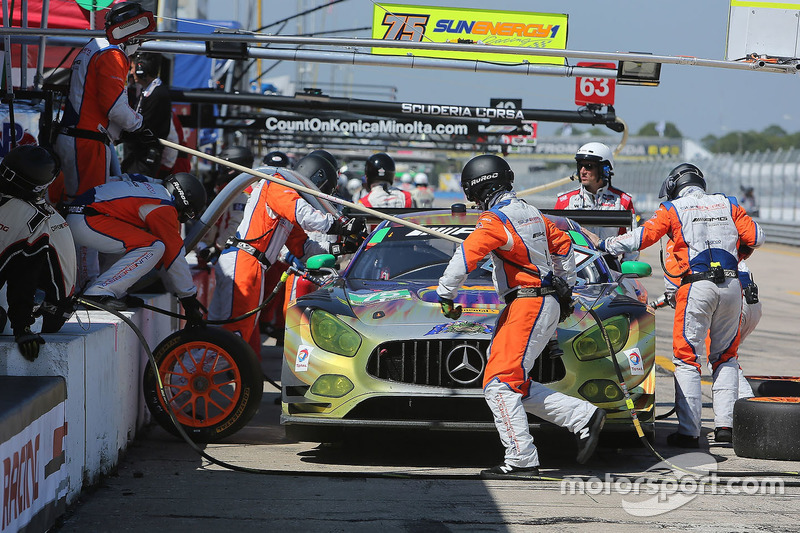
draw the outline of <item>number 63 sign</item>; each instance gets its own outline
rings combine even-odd
[[[576,80],[575,103],[579,105],[594,104],[613,105],[615,96],[615,84],[616,82],[614,78],[599,78],[577,77]],[[581,67],[590,67],[616,69],[617,65],[613,63],[578,62],[576,66]]]

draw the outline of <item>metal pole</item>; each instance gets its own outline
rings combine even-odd
[[[21,47],[20,78],[20,88],[25,89],[28,87],[27,82],[27,71],[28,63],[27,54],[28,48],[24,43]],[[24,29],[28,27],[28,0],[22,0],[21,9],[21,25]]]
[[[34,88],[38,90],[43,86],[43,73],[45,61],[45,56],[47,37],[42,36],[39,41],[39,45],[36,72],[34,79]],[[49,0],[43,0],[42,5],[42,12],[40,24],[40,29],[46,29],[48,22]]]
[[[492,46],[488,45],[397,41],[387,41],[372,39],[286,36],[278,35],[228,34],[223,35],[163,32],[150,32],[147,37],[150,41],[144,45],[154,44],[152,40],[179,41],[212,41],[241,42],[257,44],[316,46],[332,46],[352,48],[398,48],[403,49],[490,53],[513,55],[529,55],[600,60],[619,60],[639,62],[711,67],[738,70],[752,70],[796,74],[800,69],[800,62],[796,61],[785,64],[773,64],[763,61],[739,62],[691,57],[654,55],[638,53],[602,52],[503,46]],[[53,29],[44,30],[15,28],[0,30],[0,34],[6,32],[16,35],[74,36],[84,38],[101,37],[105,35],[102,31],[89,32],[85,30]],[[616,69],[589,69],[594,77],[616,77]],[[411,60],[431,59],[412,56]],[[157,51],[155,47],[147,49]]]
[[[11,141],[10,145],[12,149],[17,147],[16,136],[16,127],[13,103],[14,96],[13,89],[12,64],[11,59],[11,44],[10,33],[4,36],[4,46],[5,50],[4,59],[4,67],[7,87],[6,94],[3,98],[7,103],[9,108],[9,117]],[[6,1],[2,2],[4,28],[11,28],[11,20],[9,14],[8,5]]]
[[[322,193],[318,190],[305,187],[244,166],[209,155],[163,139],[158,139],[163,145],[207,160],[259,178],[278,183],[285,186],[337,204],[361,211],[384,220],[390,221],[460,244],[462,240],[415,223],[372,209],[360,204],[356,204],[333,196]]]

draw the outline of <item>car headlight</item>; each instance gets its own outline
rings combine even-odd
[[[312,311],[310,318],[310,328],[312,337],[316,345],[326,351],[349,357],[353,357],[357,352],[360,347],[362,339],[358,333],[331,313],[320,309],[316,309]]]
[[[313,394],[326,397],[339,398],[349,393],[354,387],[353,383],[346,376],[326,374],[321,376],[315,381],[310,390]]]
[[[575,338],[572,343],[573,349],[578,359],[582,361],[587,361],[606,357],[610,355],[601,331],[597,324]],[[617,353],[624,347],[628,339],[630,324],[628,317],[623,315],[613,317],[602,322],[611,343],[614,352]]]
[[[617,384],[612,381],[604,379],[596,379],[585,382],[577,391],[587,400],[593,403],[604,403],[619,400],[623,398],[623,393]]]

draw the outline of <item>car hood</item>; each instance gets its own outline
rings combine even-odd
[[[446,321],[441,313],[436,292],[436,281],[404,282],[371,281],[366,280],[348,280],[343,287],[343,296],[349,304],[356,318],[366,324],[376,324],[378,320],[381,326],[394,325],[412,325],[429,324]],[[493,323],[503,306],[492,285],[466,285],[461,288],[455,302],[463,307],[462,321]]]

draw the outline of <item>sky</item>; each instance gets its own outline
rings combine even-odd
[[[661,82],[658,87],[616,86],[615,110],[634,133],[648,122],[673,122],[685,136],[700,139],[709,134],[719,136],[735,131],[759,131],[776,124],[791,134],[800,130],[800,75],[796,75],[693,66],[664,64],[661,70]],[[720,60],[725,58],[729,5],[729,0],[503,0],[492,5],[499,10],[569,14],[567,50],[611,52],[649,52],[657,55],[686,56]],[[487,106],[490,98],[522,98],[524,108],[575,110],[575,78],[496,73],[484,74],[445,70],[418,70],[394,67],[318,65],[317,79],[329,83],[352,79],[354,84],[377,84],[397,87],[397,101],[403,102]],[[371,25],[373,4],[372,0],[348,0],[317,12],[315,20],[306,20],[306,26],[328,30],[356,28]],[[209,19],[233,19],[237,14],[245,26],[252,29],[258,20],[253,6],[259,0],[209,0]],[[320,4],[323,0],[262,0],[263,23],[267,24]],[[485,0],[411,0],[406,4],[476,8],[485,9]],[[297,65],[283,62],[269,74],[295,76]],[[539,123],[539,136],[554,134],[561,124]],[[297,33],[297,24],[292,20],[280,34],[287,35]],[[338,35],[368,38],[369,32]],[[571,65],[581,59],[570,59]]]

